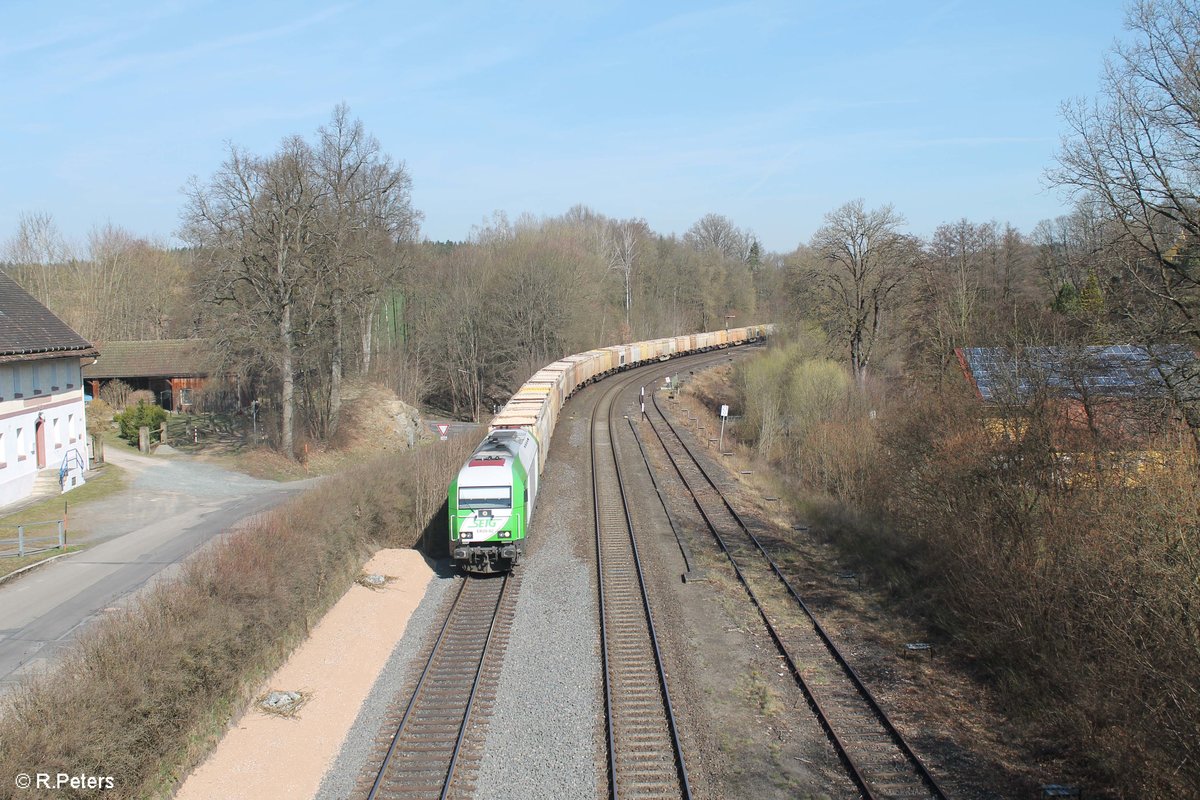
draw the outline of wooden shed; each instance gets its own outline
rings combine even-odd
[[[83,377],[91,396],[98,397],[101,387],[109,381],[120,379],[136,390],[148,390],[154,393],[157,400],[163,408],[176,411],[187,411],[195,405],[197,392],[202,389],[209,376],[208,358],[209,344],[205,339],[168,339],[143,341],[108,341],[95,343],[101,355],[94,364],[83,368]]]

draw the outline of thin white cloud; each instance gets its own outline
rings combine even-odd
[[[285,38],[338,16],[350,8],[352,4],[339,4],[290,22],[264,29],[217,38],[174,50],[124,55],[97,66],[83,77],[82,83],[93,83],[135,70],[156,71],[171,65],[195,60],[201,57],[232,49],[243,48],[265,41]]]

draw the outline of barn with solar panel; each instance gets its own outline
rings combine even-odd
[[[997,417],[1013,418],[1036,403],[1047,403],[1060,412],[1062,446],[1066,449],[1085,449],[1085,442],[1099,439],[1112,446],[1135,447],[1171,424],[1176,403],[1180,398],[1199,399],[1196,353],[1184,346],[1103,345],[1099,346],[1003,348],[958,348],[955,352],[964,375],[982,404],[995,408]]]

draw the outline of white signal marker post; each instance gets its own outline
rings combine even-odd
[[[723,452],[723,433],[726,417],[727,419],[729,408],[727,404],[723,404],[720,409],[721,423],[719,448],[719,452]]]
[[[641,386],[640,396],[641,416],[643,420],[646,419],[645,406],[645,387]]]

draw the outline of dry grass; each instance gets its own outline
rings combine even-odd
[[[335,477],[190,560],[179,580],[155,588],[129,608],[94,624],[68,653],[56,673],[31,680],[6,698],[0,724],[0,774],[11,776],[27,770],[114,775],[117,787],[102,794],[106,798],[168,795],[176,780],[209,751],[229,715],[250,699],[252,687],[281,663],[323,613],[356,580],[364,557],[377,546],[409,546],[421,538],[427,527],[437,528],[449,478],[475,443],[464,440],[377,458]],[[99,791],[73,790],[60,796],[95,797]]]
[[[818,504],[821,525],[850,560],[884,579],[893,594],[944,636],[999,688],[1009,711],[1031,731],[1054,743],[1088,773],[1088,785],[1099,796],[1153,798],[1183,797],[1200,783],[1200,741],[1195,736],[1195,721],[1200,715],[1200,548],[1196,466],[1179,463],[1130,481],[1100,454],[1089,464],[1093,472],[1065,479],[1048,431],[1034,419],[1021,442],[990,439],[971,408],[940,400],[916,400],[880,428],[880,457],[862,466],[863,491],[857,504],[829,498]],[[825,460],[854,462],[857,446],[830,440]]]
[[[419,411],[398,399],[392,391],[376,384],[354,381],[345,386],[341,418],[337,433],[329,443],[310,442],[302,428],[296,431],[295,460],[268,446],[264,431],[271,430],[274,423],[265,418],[259,420],[259,439],[253,436],[248,415],[214,413],[172,416],[169,422],[169,443],[176,449],[215,460],[223,466],[262,479],[285,481],[338,473],[351,465],[385,453],[407,450],[411,444],[427,443],[437,438],[420,422]]]
[[[108,497],[124,488],[127,482],[127,476],[121,468],[111,463],[101,465],[86,483],[64,494],[57,494],[26,506],[16,511],[0,515],[0,529],[13,530],[19,525],[64,518],[64,512],[68,521],[67,539],[70,544],[72,531],[69,522],[69,509],[79,504]],[[16,532],[0,534],[0,538],[14,537]],[[46,535],[46,530],[39,530],[38,535]],[[50,528],[49,532],[57,534],[55,528]]]

